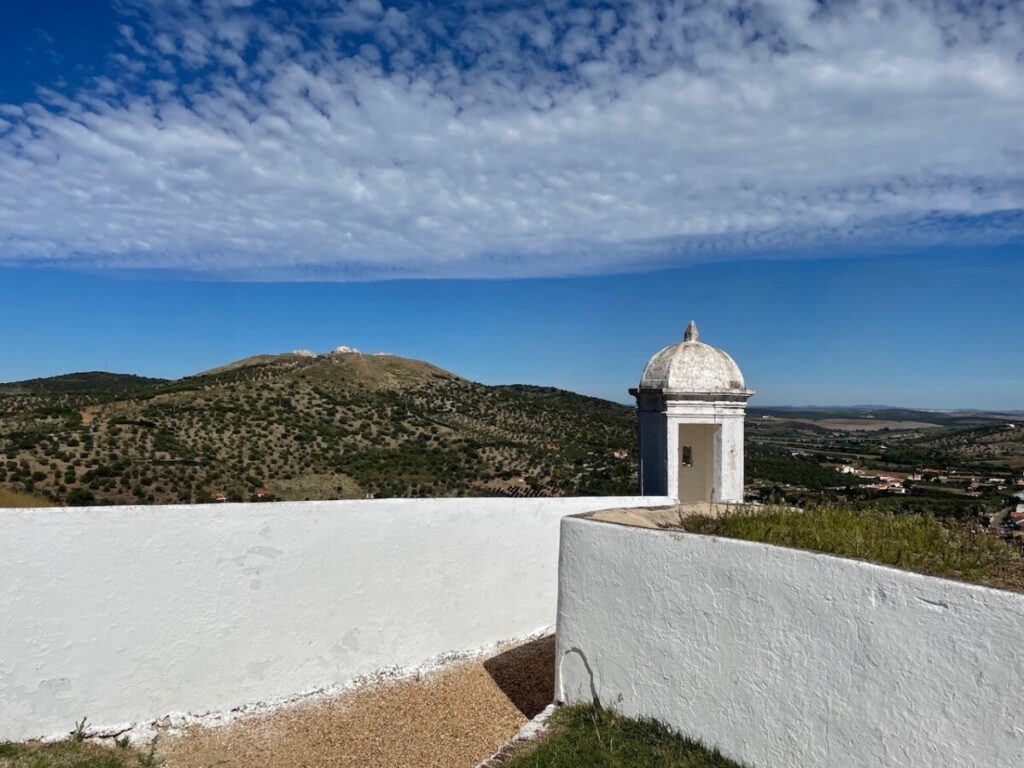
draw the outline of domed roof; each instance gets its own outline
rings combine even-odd
[[[682,342],[668,346],[653,356],[645,368],[640,383],[640,390],[650,389],[680,392],[749,395],[740,369],[730,356],[722,350],[700,342],[696,324],[691,321],[685,332]]]

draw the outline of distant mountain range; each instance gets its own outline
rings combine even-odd
[[[747,408],[749,415],[754,418],[765,416],[784,419],[805,419],[817,421],[835,419],[870,419],[897,422],[907,422],[930,423],[948,427],[963,426],[978,426],[988,424],[1003,423],[1024,417],[1024,411],[991,411],[976,409],[950,410],[918,409],[876,405],[862,406],[790,406],[756,407]]]

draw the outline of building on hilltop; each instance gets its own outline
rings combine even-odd
[[[746,402],[755,392],[746,388],[740,368],[726,352],[700,341],[696,324],[691,321],[681,342],[666,347],[653,356],[644,369],[639,386],[628,391],[637,399],[640,467],[640,493],[647,495],[666,495],[682,502],[739,503],[743,501],[744,475],[744,423]]]

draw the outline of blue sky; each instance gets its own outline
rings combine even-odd
[[[863,403],[1024,408],[1021,300],[1024,268],[1024,5],[1002,2],[741,0],[380,3],[376,0],[90,0],[6,0],[0,8],[0,338],[0,380],[99,367],[174,377],[256,352],[347,344],[422,357],[478,380],[542,382],[618,399],[649,354],[675,338],[691,317],[741,362],[765,403]]]
[[[1023,408],[1024,275],[1017,252],[993,250],[981,253],[927,254],[889,259],[735,262],[619,276],[509,280],[428,280],[333,283],[259,283],[144,280],[37,270],[9,270],[0,284],[0,301],[19,330],[0,336],[0,378],[10,379],[74,370],[111,369],[173,378],[256,353],[304,348],[324,351],[343,344],[368,352],[385,351],[431,361],[469,378],[489,383],[549,384],[625,402],[649,355],[680,338],[688,320],[697,319],[704,340],[727,349],[741,365],[750,385],[760,392],[754,404],[891,404],[924,407]]]

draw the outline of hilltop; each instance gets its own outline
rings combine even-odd
[[[134,391],[166,383],[164,379],[152,378],[126,374],[93,371],[72,373],[45,378],[40,378],[8,383],[0,383],[0,395],[36,394],[40,395],[57,394],[108,394]]]
[[[293,353],[252,357],[172,382],[113,374],[81,374],[0,386],[0,486],[72,503],[165,503],[236,499],[302,499],[404,496],[621,494],[635,491],[636,457],[632,408],[556,389],[526,386],[488,386],[469,381],[429,363],[395,356],[338,352],[325,355]]]

